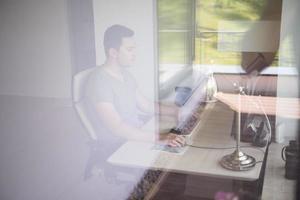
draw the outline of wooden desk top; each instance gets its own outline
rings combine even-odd
[[[260,96],[249,96],[241,95],[241,112],[243,113],[264,114],[264,112],[269,115],[275,115],[283,117],[289,118],[300,119],[300,100],[297,98],[284,98],[280,97]],[[238,112],[238,95],[236,94],[223,93],[219,92],[221,93],[217,93],[216,98],[223,102],[229,106],[234,110]]]
[[[206,149],[187,146],[185,150],[181,153],[173,153],[156,150],[153,149],[154,144],[130,141],[119,148],[108,160],[110,163],[124,166],[148,168],[155,169],[159,169],[167,171],[178,172],[187,174],[202,175],[242,180],[255,180],[259,178],[262,163],[257,163],[255,167],[248,171],[239,172],[227,170],[220,166],[219,162],[223,156],[232,153],[235,149]],[[195,146],[224,147],[235,147],[235,142],[230,135],[231,133],[234,112],[227,106],[220,102],[207,105],[201,115],[201,119],[193,130],[191,135],[188,139],[188,143]],[[242,148],[242,151],[255,157],[257,161],[263,161],[264,154],[260,149],[254,148]],[[246,144],[241,143],[242,146]]]

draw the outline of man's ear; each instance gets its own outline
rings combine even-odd
[[[118,54],[118,51],[114,48],[110,48],[109,51],[109,56],[113,58],[116,58]]]

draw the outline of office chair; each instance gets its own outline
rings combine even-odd
[[[98,138],[95,129],[92,124],[88,117],[88,115],[83,102],[84,90],[84,86],[86,81],[89,76],[94,70],[96,68],[91,68],[86,70],[85,70],[78,73],[73,77],[73,104],[76,111],[82,123],[86,129],[89,136],[91,140],[97,140]]]
[[[96,167],[97,171],[100,175],[104,175],[104,176],[108,182],[115,183],[119,184],[125,182],[120,179],[117,175],[112,169],[117,169],[116,171],[127,174],[131,174],[124,170],[120,170],[114,167],[107,164],[101,158],[101,154],[104,150],[101,146],[101,142],[103,143],[97,134],[96,129],[94,124],[98,122],[93,119],[92,120],[89,112],[88,107],[84,98],[84,94],[85,84],[88,79],[89,75],[94,72],[95,68],[87,69],[76,74],[73,78],[73,104],[77,114],[86,131],[88,135],[88,144],[90,148],[90,154],[86,166],[84,173],[84,179],[86,180],[93,176],[92,170]],[[98,166],[100,162],[101,166]]]
[[[92,176],[92,171],[95,164],[96,160],[94,160],[92,155],[95,154],[96,148],[95,144],[98,142],[98,138],[96,132],[96,131],[91,121],[88,116],[88,114],[85,103],[84,102],[84,86],[89,76],[94,70],[96,68],[90,68],[76,74],[73,78],[73,104],[76,112],[88,135],[89,140],[88,143],[90,147],[90,156],[87,163],[84,174],[84,178],[85,180]]]

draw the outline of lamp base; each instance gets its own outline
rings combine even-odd
[[[227,169],[235,171],[244,171],[252,169],[256,164],[256,162],[255,158],[244,153],[240,151],[236,150],[231,154],[227,155],[226,155],[222,158],[220,162],[221,166]]]

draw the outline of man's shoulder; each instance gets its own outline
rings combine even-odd
[[[90,74],[100,74],[100,75],[104,73],[104,70],[102,65],[98,66],[95,66],[93,72]]]
[[[91,80],[93,81],[98,80],[98,81],[102,80],[106,77],[104,72],[101,66],[98,66],[94,67],[92,72],[89,74],[88,78],[89,82]]]
[[[109,79],[103,71],[103,70],[101,67],[97,66],[98,67],[94,67],[94,69],[89,75],[86,80],[84,89],[85,91],[85,95],[88,97],[94,97],[105,91],[110,91],[111,89],[111,87],[109,83]]]
[[[86,79],[85,84],[85,89],[88,91],[92,89],[96,88],[100,86],[106,85],[107,79],[104,74],[102,69],[98,66],[96,67],[94,67],[94,68],[90,73]]]

